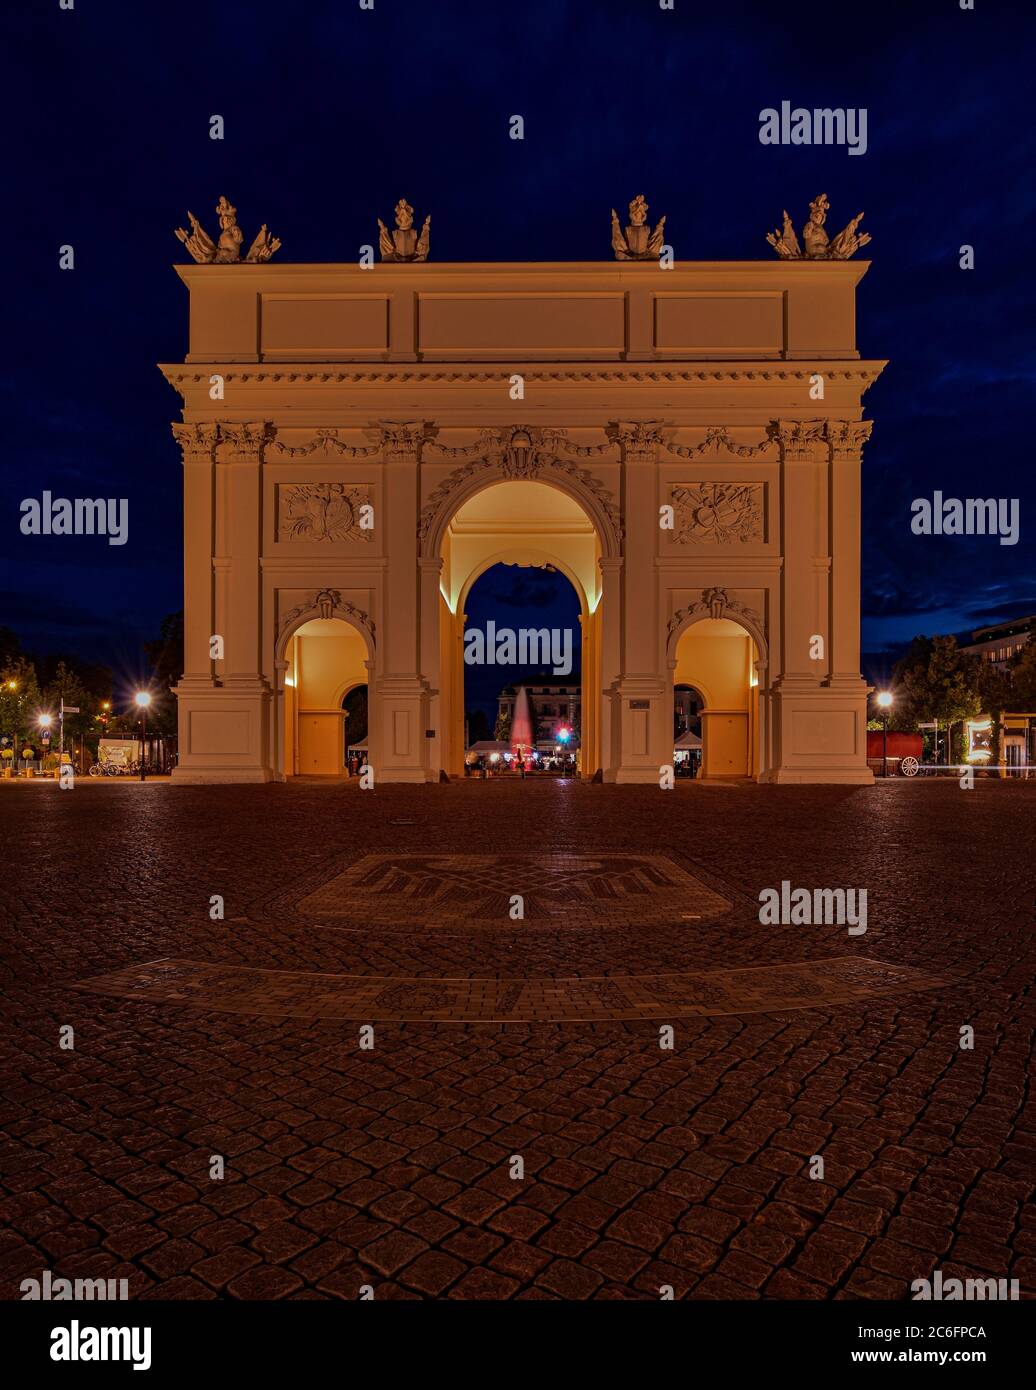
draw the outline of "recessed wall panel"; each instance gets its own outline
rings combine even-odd
[[[261,306],[261,350],[264,358],[287,360],[342,360],[383,356],[388,351],[388,295],[315,295],[263,294]]]
[[[445,358],[480,357],[484,358],[619,357],[625,348],[625,300],[623,294],[546,294],[420,294],[418,314],[418,343],[421,354]]]

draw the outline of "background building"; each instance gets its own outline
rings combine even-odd
[[[558,731],[565,727],[573,734],[568,744],[572,748],[578,747],[580,720],[580,684],[544,674],[522,682],[528,694],[534,720],[536,745],[544,750],[556,748]],[[508,686],[500,693],[498,717],[509,722],[513,714],[517,686]]]
[[[971,643],[963,644],[961,649],[995,665],[1003,671],[1009,662],[1027,643],[1036,629],[1036,614],[992,626],[973,630]]]

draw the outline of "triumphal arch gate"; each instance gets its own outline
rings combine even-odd
[[[855,341],[855,292],[868,263],[787,253],[772,261],[662,263],[620,239],[613,262],[435,264],[402,222],[399,237],[382,232],[380,265],[271,263],[269,239],[249,261],[183,234],[198,264],[177,268],[190,294],[190,346],[184,362],[161,368],[183,399],[183,419],[172,427],[183,454],[185,533],[185,672],[178,686],[181,782],[261,781],[343,769],[343,704],[365,687],[368,727],[364,751],[378,782],[426,782],[461,773],[464,754],[464,605],[471,583],[492,564],[552,565],[570,578],[582,608],[581,774],[611,782],[655,782],[674,756],[674,691],[690,686],[702,700],[703,775],[794,782],[866,783],[866,686],[860,674],[860,490],[863,394],[885,364],[860,360]]]

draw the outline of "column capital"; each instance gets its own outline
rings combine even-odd
[[[782,458],[799,460],[810,459],[813,455],[813,446],[824,437],[826,421],[821,419],[803,421],[779,419],[769,425],[768,432],[771,438],[777,441],[781,450]]]
[[[215,422],[172,422],[171,429],[173,436],[182,451],[184,462],[213,462],[216,445],[219,441],[219,425]]]
[[[611,422],[605,427],[608,439],[620,446],[624,461],[634,461],[653,462],[657,457],[658,448],[664,443],[665,423],[659,420],[641,421],[630,421],[621,420]]]
[[[386,456],[419,461],[422,448],[425,443],[434,438],[439,427],[426,420],[395,422],[382,420],[364,431],[369,439],[380,446]]]
[[[863,445],[870,439],[874,421],[830,420],[826,421],[826,437],[830,447],[832,460],[861,459]]]
[[[219,438],[217,446],[217,460],[223,463],[260,463],[264,461],[265,449],[274,440],[276,432],[271,422],[260,421],[247,423],[231,423],[218,422]]]

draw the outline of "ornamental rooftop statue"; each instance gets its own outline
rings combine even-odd
[[[830,205],[826,194],[822,193],[810,203],[810,216],[802,231],[804,250],[801,246],[787,210],[783,214],[783,229],[766,234],[766,239],[781,259],[810,260],[846,260],[871,241],[870,234],[856,232],[865,213],[859,212],[835,238],[829,238],[824,226]],[[175,234],[198,264],[266,263],[281,246],[281,240],[271,237],[264,223],[242,261],[243,234],[237,223],[237,209],[222,195],[216,207],[221,232],[215,243],[189,211],[190,233],[178,227]],[[611,243],[617,261],[646,261],[659,259],[665,251],[672,265],[672,248],[663,245],[666,219],[664,215],[652,231],[647,219],[649,207],[643,195],[637,195],[629,205],[629,223],[622,229],[616,211],[611,209]],[[396,226],[391,232],[378,218],[380,259],[385,263],[420,263],[429,260],[431,216],[426,216],[419,236],[413,226],[413,207],[402,197],[394,208]]]
[[[379,247],[382,260],[386,262],[422,262],[428,260],[430,237],[430,215],[426,216],[420,236],[413,229],[413,207],[402,197],[394,208],[396,227],[390,234],[382,220],[377,218],[379,230]]]
[[[630,223],[624,230],[620,228],[616,210],[611,210],[612,246],[617,260],[637,260],[658,259],[663,243],[663,232],[666,219],[663,215],[652,233],[647,224],[648,205],[643,195],[638,195],[629,205]]]
[[[221,229],[217,244],[213,242],[190,211],[188,215],[192,230],[190,234],[180,228],[175,229],[175,235],[184,244],[194,260],[200,264],[218,264],[241,263],[240,249],[243,241],[243,234],[236,222],[236,208],[222,195],[215,209]],[[245,257],[245,263],[261,263],[267,261],[281,245],[280,240],[270,236],[264,223]]]
[[[821,193],[810,205],[810,218],[803,228],[804,252],[801,248],[787,210],[783,211],[783,229],[779,232],[768,233],[766,239],[782,259],[848,259],[860,248],[872,240],[868,233],[856,235],[856,229],[865,214],[860,213],[831,241],[825,233],[824,224],[830,204],[825,193]]]

